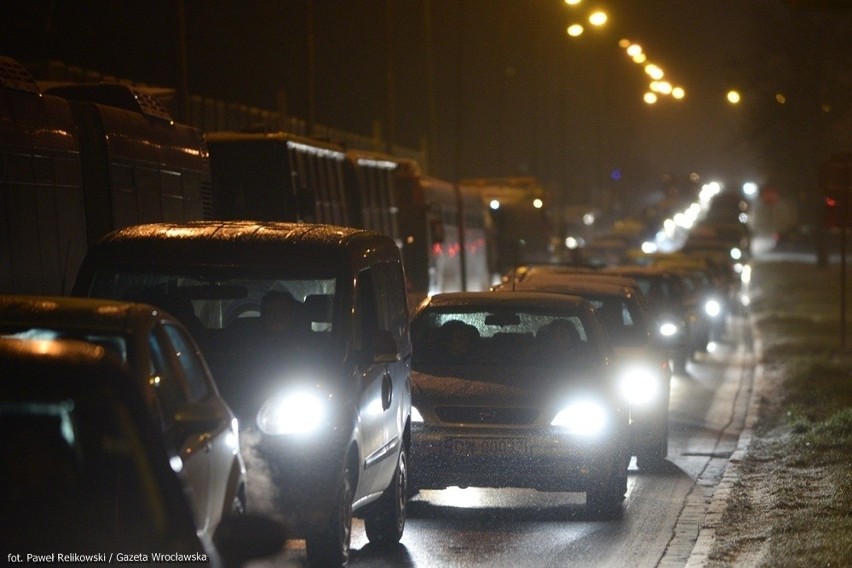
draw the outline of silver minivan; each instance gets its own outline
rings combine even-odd
[[[348,562],[352,515],[362,516],[370,542],[394,546],[402,537],[406,511],[411,398],[410,383],[411,348],[405,282],[398,246],[391,238],[376,232],[327,225],[244,221],[206,221],[181,224],[154,224],[131,227],[111,233],[89,250],[74,287],[74,295],[141,300],[160,306],[181,318],[201,346],[222,394],[240,420],[240,424],[278,492],[272,504],[290,521],[293,537],[306,539],[308,560],[313,565],[344,565]]]

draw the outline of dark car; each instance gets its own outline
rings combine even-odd
[[[128,299],[143,298],[182,317],[199,342],[223,394],[252,438],[278,492],[275,504],[291,523],[295,537],[306,539],[310,563],[344,565],[348,560],[352,515],[363,516],[369,541],[385,545],[398,543],[405,523],[410,407],[410,344],[406,293],[399,249],[391,238],[375,232],[334,226],[292,223],[235,221],[144,225],[113,232],[89,250],[74,288],[75,295]]]
[[[196,527],[202,535],[212,535],[221,519],[228,514],[245,512],[246,472],[241,454],[238,424],[233,413],[220,395],[199,349],[182,324],[174,317],[150,305],[106,300],[60,297],[11,295],[0,297],[0,336],[24,339],[75,339],[96,344],[116,354],[128,367],[128,371],[145,394],[151,415],[178,458],[191,488]]]
[[[524,292],[462,292],[435,295],[421,303],[412,317],[413,363],[412,485],[417,489],[442,488],[451,486],[527,487],[545,491],[586,492],[588,510],[595,515],[617,516],[625,495],[629,459],[628,436],[629,409],[618,391],[614,354],[589,302],[581,298],[555,294]]]
[[[642,293],[637,288],[613,283],[610,274],[596,278],[588,274],[579,278],[556,274],[538,276],[516,284],[516,291],[535,291],[580,296],[591,302],[618,358],[620,389],[630,407],[630,443],[632,455],[636,456],[638,468],[646,470],[659,469],[668,453],[668,433],[671,372],[667,351],[657,338]]]
[[[643,265],[619,265],[602,269],[603,273],[616,274],[633,279],[642,291],[652,318],[655,333],[668,352],[673,372],[686,373],[686,367],[695,339],[691,336],[698,317],[695,306],[690,306],[682,278],[663,267]]]
[[[95,564],[111,562],[144,564],[189,563],[194,565],[235,566],[249,558],[273,554],[283,547],[284,531],[273,520],[262,523],[243,517],[228,517],[219,524],[215,537],[198,533],[179,458],[167,447],[159,429],[153,424],[144,392],[126,363],[108,349],[94,343],[65,339],[0,339],[0,488],[2,499],[3,550],[9,560],[32,554],[49,563]]]

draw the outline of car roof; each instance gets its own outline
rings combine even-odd
[[[267,267],[277,263],[298,266],[302,264],[329,273],[338,273],[341,262],[359,261],[364,264],[377,260],[399,259],[399,250],[392,238],[375,231],[321,224],[235,220],[231,221],[195,221],[184,223],[156,223],[132,226],[112,232],[90,248],[85,260],[83,271],[101,266],[137,268],[171,266],[250,266]]]
[[[614,285],[622,287],[636,287],[636,282],[632,277],[614,273],[592,272],[567,273],[559,272],[538,272],[529,274],[521,281],[527,284],[532,285],[550,283],[575,283],[579,285],[585,283],[588,285]]]
[[[636,265],[616,265],[602,268],[601,270],[606,273],[624,275],[631,278],[637,277],[660,276],[666,277],[672,274],[666,267],[659,265]]]
[[[464,307],[479,307],[486,309],[501,307],[511,307],[524,308],[532,306],[557,309],[578,310],[592,310],[592,306],[589,301],[578,296],[542,292],[520,291],[483,291],[479,292],[452,292],[436,294],[424,300],[418,308],[418,311],[433,308],[441,308],[457,306]]]
[[[107,331],[125,333],[156,317],[163,317],[163,312],[152,306],[146,304],[116,300],[82,298],[58,296],[0,295],[0,325],[18,324],[54,326],[61,326],[67,329],[79,329]]]
[[[516,284],[515,291],[534,291],[576,295],[584,297],[595,296],[602,296],[628,298],[637,298],[637,288],[603,281],[585,280],[561,280],[557,278],[543,278],[535,281],[524,281]]]

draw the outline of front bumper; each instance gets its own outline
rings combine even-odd
[[[338,440],[323,439],[321,443],[307,443],[303,441],[289,440],[285,437],[262,435],[252,450],[256,475],[267,475],[268,485],[274,488],[274,494],[269,494],[270,503],[264,505],[270,506],[282,515],[288,526],[300,536],[326,527],[330,515],[336,514],[338,504],[334,501],[339,489],[343,469],[345,444]]]
[[[414,424],[412,428],[412,445],[410,459],[410,479],[413,486],[419,489],[439,489],[452,486],[467,487],[517,487],[532,488],[544,491],[585,491],[619,475],[620,470],[625,470],[628,458],[625,436],[606,436],[591,440],[582,440],[561,434],[554,429],[487,429],[473,433],[469,428],[453,427],[438,427]]]

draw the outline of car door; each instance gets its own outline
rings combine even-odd
[[[355,500],[370,493],[382,491],[388,484],[396,464],[396,453],[402,436],[395,425],[395,411],[398,406],[399,393],[394,392],[393,375],[390,363],[374,361],[374,342],[382,326],[379,309],[383,298],[372,269],[366,269],[359,272],[356,283],[355,342],[362,354],[357,371],[360,390],[358,397],[360,423],[361,477]]]
[[[192,421],[192,431],[207,443],[203,448],[203,457],[208,461],[209,475],[209,519],[213,531],[220,520],[222,512],[232,504],[228,502],[230,498],[229,485],[239,449],[234,430],[231,425],[232,415],[214,387],[209,371],[196,346],[186,331],[175,325],[165,324],[163,328],[170,340],[176,357],[179,370],[185,382],[189,405],[193,406]]]
[[[180,414],[186,407],[190,400],[190,395],[178,363],[178,356],[168,336],[160,324],[152,329],[148,339],[148,344],[150,351],[151,373],[149,383],[153,390],[167,442],[180,458],[182,471],[186,477],[197,530],[199,534],[208,532],[211,514],[210,505],[211,465],[210,454],[211,444],[209,432],[191,432],[178,419]]]

